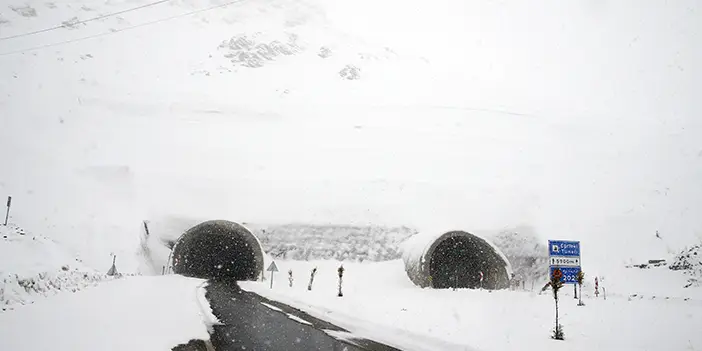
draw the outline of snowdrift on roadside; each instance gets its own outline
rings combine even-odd
[[[126,277],[101,284],[97,287],[72,294],[63,294],[37,302],[33,305],[0,314],[0,350],[43,350],[66,351],[100,350],[108,351],[159,350],[165,351],[194,339],[209,340],[208,326],[217,321],[212,319],[210,305],[199,297],[203,280],[172,275],[153,277]]]
[[[94,286],[99,282],[109,278],[103,273],[84,266],[79,259],[67,251],[57,243],[45,237],[32,234],[13,224],[6,226],[0,226],[0,307],[3,311],[14,308],[16,304],[23,305],[32,303],[41,297],[56,294],[63,291],[75,292],[87,287]]]

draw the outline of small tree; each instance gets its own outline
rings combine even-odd
[[[577,283],[579,287],[579,299],[578,306],[582,306],[586,305],[582,302],[582,286],[584,281],[584,277],[585,277],[583,270],[579,271],[576,277]]]
[[[342,289],[343,275],[345,269],[344,268],[342,264],[338,269],[339,282],[338,287],[338,297],[343,297]]]
[[[563,327],[559,324],[558,317],[558,292],[563,285],[563,282],[561,281],[563,274],[559,268],[555,268],[551,277],[549,284],[551,287],[554,295],[556,319],[555,320],[555,328],[553,331],[552,338],[558,340],[564,340]]]

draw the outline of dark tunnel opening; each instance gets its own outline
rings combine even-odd
[[[243,280],[256,280],[263,268],[263,256],[260,245],[254,235],[244,227],[236,223],[225,221],[209,221],[200,224],[188,230],[175,244],[172,255],[174,273],[197,278],[238,281]]]
[[[431,265],[431,275],[434,288],[475,288],[480,286],[480,276],[475,273],[480,271],[482,267],[481,260],[478,255],[470,254],[475,251],[472,245],[467,239],[460,237],[452,237],[443,241],[436,247],[432,256]]]
[[[431,286],[435,288],[478,288],[495,289],[504,287],[509,278],[504,259],[485,241],[475,236],[469,235],[450,235],[436,244],[431,254],[429,272],[431,279]],[[480,272],[483,272],[483,280],[481,285]]]

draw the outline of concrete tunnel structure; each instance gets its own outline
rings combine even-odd
[[[403,258],[407,275],[413,283],[421,287],[442,288],[481,288],[480,272],[484,273],[482,287],[486,289],[501,289],[508,288],[512,273],[511,267],[507,259],[498,248],[485,239],[464,231],[451,231],[428,235],[418,234],[408,240],[404,247]]]
[[[403,246],[403,258],[407,275],[413,283],[421,287],[442,288],[480,288],[480,272],[484,273],[482,287],[486,289],[500,289],[509,287],[512,271],[508,260],[496,247],[484,239],[464,231],[451,231],[430,235],[417,234],[409,239]],[[264,268],[264,254],[260,242],[251,231],[239,224],[223,220],[213,220],[198,224],[188,230],[175,242],[171,254],[170,263],[175,274],[206,279],[242,281],[258,279]]]
[[[264,254],[260,243],[253,233],[243,226],[233,222],[222,220],[214,220],[201,223],[189,229],[178,239],[173,247],[170,259],[174,273],[191,277],[220,280],[256,280],[264,269]]]

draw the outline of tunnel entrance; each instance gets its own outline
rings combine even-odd
[[[263,254],[260,244],[254,235],[246,228],[236,223],[222,220],[215,220],[199,224],[185,232],[177,241],[172,252],[172,264],[174,273],[197,278],[221,280],[256,280],[263,269]]]
[[[490,278],[488,273],[489,269],[485,255],[481,255],[480,248],[467,237],[461,236],[453,236],[443,241],[437,245],[431,257],[430,272],[432,279],[432,286],[435,288],[478,288],[481,286],[480,281],[480,271],[484,274],[483,285],[492,285],[487,283]]]
[[[416,284],[423,287],[444,288],[472,288],[499,289],[508,287],[511,272],[508,261],[497,249],[482,238],[463,231],[455,231],[445,233],[437,237],[428,236],[415,240],[404,256],[406,272],[411,280]],[[481,286],[480,277],[481,271],[483,275],[483,281]]]

